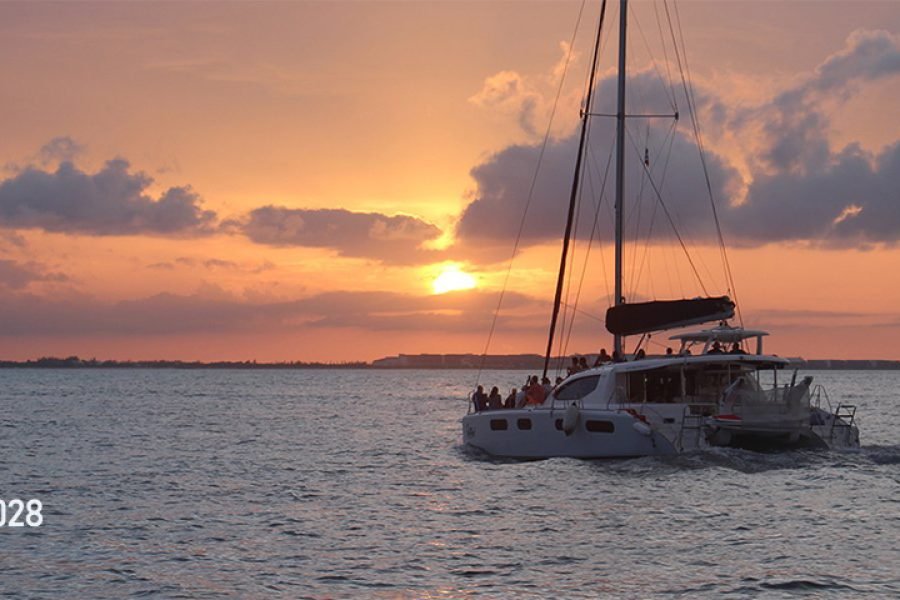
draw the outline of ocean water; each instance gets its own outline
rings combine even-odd
[[[12,597],[119,598],[146,596],[194,598],[242,597],[383,598],[534,597],[883,598],[900,596],[900,372],[812,372],[834,400],[856,403],[863,447],[860,451],[763,454],[727,449],[663,459],[500,461],[466,452],[461,446],[460,419],[476,374],[469,371],[359,371],[1,370],[0,381],[0,499],[41,500],[41,526],[0,527],[0,594]],[[481,383],[508,389],[524,380],[524,372],[485,372]]]

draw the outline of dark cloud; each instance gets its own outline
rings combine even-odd
[[[716,137],[728,133],[744,143],[751,177],[745,182],[727,159],[706,147],[706,159],[721,224],[727,241],[749,246],[786,241],[803,241],[830,247],[873,244],[893,244],[900,240],[900,141],[874,154],[854,144],[835,150],[827,139],[831,124],[824,107],[848,100],[863,84],[900,74],[900,40],[885,31],[857,31],[848,38],[845,47],[823,61],[813,73],[760,106],[732,108],[711,89],[694,86],[701,121]],[[681,124],[666,151],[666,122],[630,122],[626,153],[626,237],[654,238],[660,241],[674,241],[672,230],[656,203],[654,191],[641,178],[644,146],[649,149],[653,177],[680,233],[691,243],[715,244],[715,229],[696,144],[687,124]],[[476,185],[456,229],[461,249],[486,246],[511,247],[519,228],[540,151],[539,145],[516,145],[504,148],[471,170]],[[578,141],[575,134],[551,142],[545,153],[522,234],[522,246],[562,237]],[[612,120],[594,119],[586,164],[585,199],[579,207],[577,238],[589,236],[614,133]],[[631,112],[666,112],[671,94],[654,73],[646,72],[629,76],[630,98],[642,100],[639,107],[632,104]],[[615,79],[609,76],[599,82],[595,111],[614,112]],[[609,178],[599,219],[601,239],[611,239],[612,177]]]
[[[39,159],[42,164],[46,164],[56,162],[71,162],[85,150],[85,146],[68,136],[59,136],[54,138],[42,146],[39,152]]]
[[[272,206],[266,206],[251,211],[242,221],[226,223],[227,228],[239,231],[255,243],[283,247],[311,247],[332,249],[343,256],[369,258],[391,263],[412,264],[435,259],[438,253],[421,248],[423,243],[441,236],[441,230],[434,225],[412,216],[401,215],[389,216],[377,213],[361,213],[338,209],[294,209]]]
[[[873,156],[852,145],[828,159],[828,165],[822,169],[799,173],[781,171],[770,175],[758,174],[750,187],[746,203],[730,209],[727,214],[731,237],[740,243],[751,244],[780,241],[807,240],[832,247],[861,246],[874,243],[895,244],[900,238],[900,142]]]
[[[469,244],[510,246],[519,229],[541,148],[536,145],[513,145],[493,155],[472,170],[471,174],[476,183],[472,201],[466,208],[458,224],[457,235],[463,245]],[[641,182],[645,147],[649,152],[650,170],[664,200],[678,215],[682,229],[702,234],[702,226],[712,226],[708,196],[696,145],[680,128],[669,138],[671,120],[636,125],[632,133],[649,143],[630,144],[626,151],[627,168],[626,181]],[[551,141],[544,154],[522,234],[522,243],[526,245],[560,239],[564,228],[578,139],[576,132],[563,139]],[[596,209],[594,198],[599,198],[601,188],[606,190],[598,221],[601,237],[609,240],[612,234],[611,215],[613,179],[611,170],[604,189],[603,182],[614,136],[614,120],[596,118],[592,123],[589,149],[585,163],[584,198],[580,206],[577,237],[584,239],[590,237]],[[650,232],[656,238],[671,239],[673,230],[665,221],[652,187],[645,181],[641,189],[627,189],[629,220],[633,227],[638,227],[637,209],[645,210],[643,227],[649,229],[647,215],[656,209],[656,224]],[[631,76],[630,85],[635,96],[656,99],[647,103],[651,112],[666,112],[669,94],[654,73],[643,73]],[[715,197],[728,198],[739,181],[739,175],[725,160],[713,153],[708,153],[707,160]],[[615,78],[607,78],[598,85],[597,110],[603,112],[614,106]]]
[[[11,228],[34,228],[52,232],[98,235],[132,235],[191,236],[212,233],[215,213],[201,208],[200,198],[188,187],[171,187],[155,199],[145,192],[154,180],[140,172],[130,172],[128,161],[117,159],[109,161],[98,172],[91,174],[80,170],[70,162],[62,162],[54,173],[30,166],[0,184],[0,226]]]
[[[24,292],[0,293],[0,336],[52,335],[69,336],[101,334],[118,336],[199,333],[291,331],[314,328],[354,328],[379,332],[397,330],[472,332],[483,333],[497,301],[496,294],[473,291],[424,296],[418,296],[389,292],[329,292],[291,301],[277,302],[240,299],[216,290],[207,290],[194,295],[159,294],[151,297],[108,304],[86,295],[69,294],[65,296],[44,297]],[[509,315],[500,327],[526,329],[546,327],[547,307],[545,303],[520,294],[507,293],[504,304]]]
[[[24,288],[33,282],[63,282],[68,281],[68,277],[61,273],[48,272],[43,266],[33,262],[21,263],[10,260],[0,259],[0,287],[4,287],[15,290]]]

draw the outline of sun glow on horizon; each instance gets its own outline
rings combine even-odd
[[[448,292],[472,289],[476,287],[476,279],[471,275],[460,270],[459,266],[451,264],[445,267],[435,279],[432,283],[432,289],[434,294],[443,294]]]

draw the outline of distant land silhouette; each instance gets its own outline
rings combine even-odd
[[[35,360],[17,361],[0,361],[0,368],[129,368],[152,369],[469,369],[478,368],[540,371],[543,367],[544,357],[534,354],[504,355],[448,354],[401,354],[396,356],[386,357],[369,362],[360,361],[342,362],[310,362],[296,361],[274,362],[240,361],[213,361],[147,360],[129,361],[84,359],[74,356],[64,358],[44,357]],[[792,367],[813,370],[900,370],[900,361],[875,359],[814,359],[790,358]],[[555,366],[568,364],[569,357],[554,357],[551,362]],[[595,355],[585,355],[591,365]]]

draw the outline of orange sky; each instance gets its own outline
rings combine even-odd
[[[71,354],[124,359],[367,360],[395,353],[483,351],[526,195],[580,6],[578,2],[370,2],[0,4],[0,314],[0,360]],[[894,100],[900,96],[900,7],[894,2],[668,2],[681,22],[711,170],[744,323],[772,331],[768,351],[810,358],[900,358],[900,126]],[[673,51],[663,51],[657,19],[666,4],[632,1],[629,111],[667,112],[672,91],[682,116],[668,151],[669,121],[630,126],[632,160],[647,151],[669,207],[709,294],[727,292]],[[578,110],[598,6],[586,5],[552,132],[491,352],[542,353],[557,266]],[[626,291],[631,299],[689,297],[703,293],[645,181],[636,173],[627,182],[629,248],[626,252]],[[600,240],[593,242],[567,351],[592,352],[611,343],[602,323],[612,271],[608,205],[601,205]],[[596,193],[606,164],[609,124],[597,124],[587,167]],[[477,288],[435,296],[432,283],[451,264],[475,277]],[[611,111],[615,35],[603,49],[598,110]],[[580,239],[587,239],[597,195],[586,192],[580,210]],[[575,249],[576,276],[569,298],[573,304],[587,246],[583,240]]]

